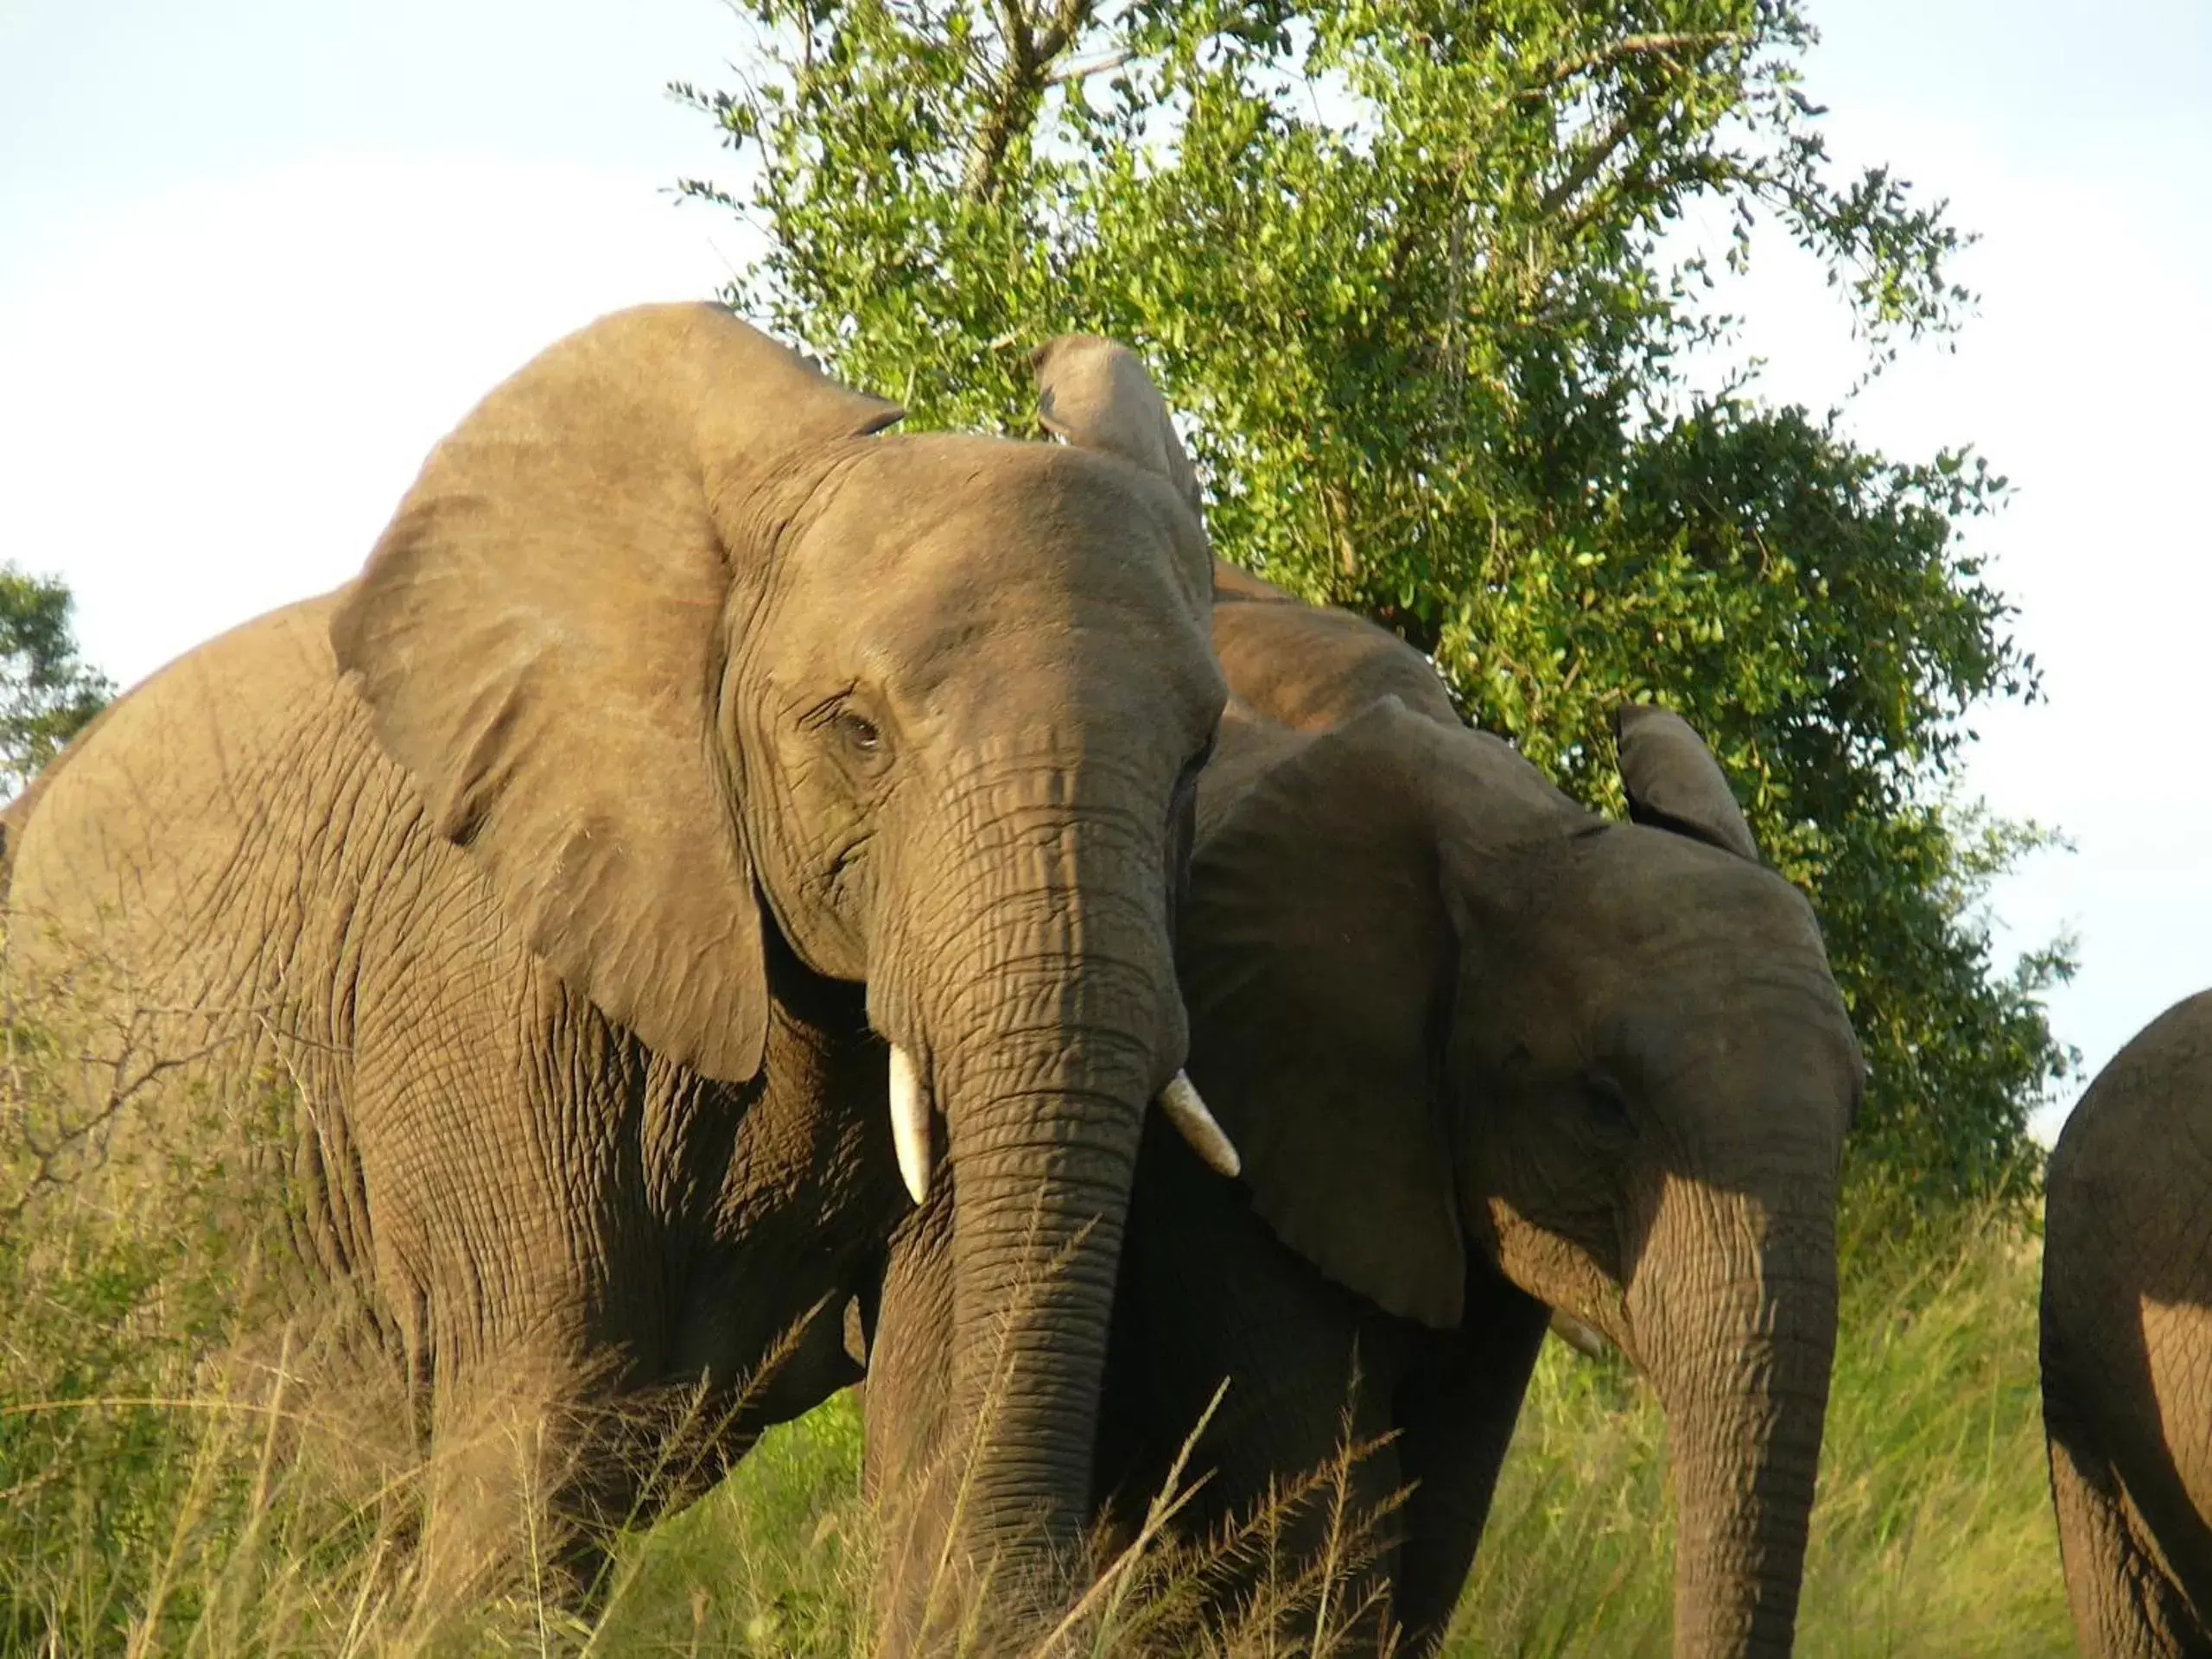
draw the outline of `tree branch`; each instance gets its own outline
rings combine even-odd
[[[1560,84],[1593,69],[1605,68],[1634,57],[1666,54],[1691,49],[1701,53],[1722,46],[1751,44],[1752,34],[1741,30],[1658,33],[1631,35],[1583,55],[1553,64],[1542,80],[1514,94],[1518,102],[1542,98]]]
[[[1657,100],[1648,94],[1633,98],[1609,127],[1586,148],[1565,175],[1540,198],[1538,210],[1541,219],[1550,219],[1593,180],[1605,165],[1637,130]]]
[[[1045,78],[1045,85],[1050,86],[1083,80],[1118,68],[1135,60],[1139,54],[1134,48],[1122,48],[1089,63],[1071,65],[1065,68],[1054,71]]]
[[[1092,17],[1096,0],[1061,0],[1041,35],[1036,34],[1023,0],[996,0],[1007,54],[991,101],[970,149],[963,182],[963,195],[972,203],[988,202],[997,194],[1006,154],[1017,137],[1026,132],[1034,121],[1044,90],[1056,79],[1052,67]]]

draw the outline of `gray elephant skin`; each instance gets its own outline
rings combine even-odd
[[[2098,1659],[2160,1659],[2212,1654],[2212,991],[2182,1001],[2132,1039],[2096,1077],[2069,1116],[2048,1161],[2040,1338],[2044,1414],[2066,1584],[2082,1651]]]
[[[432,454],[358,580],[198,648],[133,690],[52,770],[11,825],[12,971],[29,983],[101,952],[225,1088],[273,1071],[297,1090],[288,1156],[302,1249],[324,1278],[359,1287],[377,1343],[436,1446],[518,1405],[543,1428],[550,1506],[582,1536],[654,1501],[615,1429],[705,1385],[720,1465],[760,1428],[850,1380],[835,1313],[931,1176],[949,1229],[949,1410],[973,1422],[990,1368],[1007,1378],[950,1553],[1009,1569],[1057,1558],[1086,1521],[1103,1338],[1141,1121],[1186,1052],[1167,912],[1196,772],[1224,696],[1208,646],[1209,555],[1176,480],[1115,453],[978,436],[879,435],[900,411],[838,385],[717,306],[670,304],[613,314],[557,343],[490,394]]]
[[[1465,1580],[1550,1308],[1564,1309],[1609,1337],[1650,1379],[1668,1413],[1677,1501],[1677,1653],[1783,1654],[1790,1645],[1835,1327],[1834,1213],[1841,1143],[1865,1072],[1808,906],[1758,855],[1722,773],[1689,727],[1662,709],[1624,710],[1619,761],[1636,823],[1607,823],[1566,799],[1504,743],[1461,725],[1428,664],[1383,630],[1224,577],[1213,632],[1236,702],[1206,774],[1179,961],[1192,1021],[1192,1074],[1244,1158],[1240,1183],[1147,1138],[1112,1342],[1100,1486],[1128,1503],[1148,1497],[1224,1377],[1230,1387],[1188,1472],[1210,1476],[1186,1516],[1192,1533],[1252,1512],[1274,1481],[1321,1466],[1338,1443],[1348,1400],[1357,1437],[1395,1436],[1357,1471],[1369,1505],[1409,1486],[1376,1573],[1411,1652],[1439,1639]]]

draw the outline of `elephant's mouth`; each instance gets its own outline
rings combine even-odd
[[[889,1042],[888,1102],[893,1142],[901,1179],[917,1206],[926,1201],[937,1159],[936,1121],[941,1115],[919,1065],[903,1042]],[[1241,1158],[1230,1139],[1210,1111],[1185,1071],[1179,1069],[1154,1100],[1207,1167],[1225,1177],[1235,1178],[1241,1173]]]

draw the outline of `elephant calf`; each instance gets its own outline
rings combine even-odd
[[[1371,1507],[1410,1487],[1374,1573],[1351,1592],[1375,1610],[1363,1635],[1380,1641],[1386,1610],[1421,1652],[1439,1639],[1464,1581],[1551,1306],[1597,1326],[1647,1372],[1668,1409],[1680,1496],[1676,1651],[1702,1656],[1789,1650],[1836,1322],[1834,1217],[1841,1144],[1864,1069],[1809,907],[1758,855],[1719,769],[1687,724],[1662,710],[1629,710],[1618,734],[1635,824],[1605,822],[1568,800],[1500,741],[1463,727],[1433,669],[1394,636],[1217,566],[1212,637],[1233,697],[1200,782],[1196,845],[1178,926],[1177,971],[1192,1019],[1191,1072],[1243,1157],[1235,1179],[1147,1127],[1122,1260],[1098,1447],[1098,1496],[1117,1525],[1142,1510],[1224,1377],[1230,1386],[1184,1474],[1205,1479],[1177,1524],[1193,1536],[1226,1527],[1336,1454],[1355,1366],[1354,1434],[1389,1443],[1359,1465],[1355,1501]],[[893,1248],[868,1384],[870,1469],[899,1468],[944,1366],[944,1266],[909,1243]],[[1284,1544],[1301,1567],[1324,1547],[1317,1528],[1295,1521]],[[1222,1612],[1255,1586],[1220,1584]]]
[[[1230,1525],[1332,1457],[1343,1432],[1388,1443],[1357,1468],[1356,1500],[1370,1510],[1407,1488],[1369,1592],[1421,1652],[1440,1639],[1465,1577],[1551,1306],[1597,1326],[1650,1377],[1668,1412],[1678,1490],[1677,1652],[1780,1655],[1789,1648],[1835,1329],[1834,1215],[1841,1142],[1864,1070],[1808,906],[1760,865],[1719,770],[1684,722],[1661,710],[1627,711],[1620,764],[1640,824],[1606,823],[1568,801],[1501,741],[1384,701],[1338,726],[1303,734],[1258,718],[1231,718],[1201,788],[1199,831],[1177,957],[1192,1022],[1192,1072],[1243,1156],[1242,1180],[1225,1179],[1156,1136],[1142,1147],[1109,1354],[1099,1487],[1137,1504],[1153,1491],[1223,1379],[1230,1386],[1187,1472],[1209,1477],[1185,1514],[1192,1531]],[[1324,1503],[1288,1539],[1295,1567],[1319,1552]]]
[[[2097,1076],[2069,1117],[2048,1163],[2041,1345],[2044,1421],[2068,1591],[2082,1651],[2107,1659],[2212,1654],[2212,991],[2181,1001],[2139,1033]]]

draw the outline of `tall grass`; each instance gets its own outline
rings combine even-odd
[[[1906,1221],[1897,1205],[1868,1199],[1847,1212],[1840,1332],[1799,1625],[1798,1652],[1816,1656],[2058,1655],[2074,1652],[2046,1479],[2035,1354],[2038,1242],[2016,1218],[1995,1210]],[[1590,1361],[1554,1341],[1542,1354],[1479,1555],[1446,1650],[1466,1656],[1664,1656],[1669,1649],[1672,1556],[1662,1416],[1649,1391],[1618,1360]]]
[[[1853,1207],[1844,1234],[1842,1314],[1797,1648],[1812,1659],[2069,1655],[2074,1651],[2046,1480],[2036,1373],[2035,1306],[2041,1255],[2034,1233],[2007,1212],[1992,1210],[1906,1221],[1895,1205],[1871,1200]],[[1609,1659],[1669,1653],[1673,1565],[1662,1417],[1649,1391],[1623,1362],[1590,1359],[1554,1341],[1541,1357],[1482,1548],[1445,1649],[1451,1656]],[[774,1574],[740,1569],[741,1601],[772,1620],[780,1594],[818,1612],[824,1604],[814,1592],[841,1558],[843,1535],[814,1517],[850,1515],[855,1428],[842,1402],[771,1436],[760,1456],[700,1510],[647,1538],[647,1553],[680,1544],[704,1585],[729,1583],[728,1562],[777,1551]],[[761,1537],[760,1518],[787,1516],[779,1540]]]
[[[163,1138],[126,1157],[84,1127],[116,1103],[72,1104],[35,1044],[20,1042],[0,1091],[0,1656],[388,1654],[842,1655],[864,1649],[875,1541],[859,1484],[860,1417],[848,1397],[768,1435],[728,1482],[686,1511],[624,1539],[589,1614],[563,1611],[531,1566],[462,1603],[426,1596],[414,1573],[408,1515],[422,1470],[390,1465],[376,1481],[340,1480],[318,1448],[347,1441],[286,1384],[298,1355],[263,1335],[255,1294],[270,1240],[251,1220],[283,1212],[226,1121],[205,1138]],[[2031,1656],[2072,1651],[2044,1468],[2034,1370],[2035,1238],[1997,1212],[1903,1223],[1894,1205],[1858,1205],[1846,1237],[1843,1316],[1798,1644],[1808,1656]],[[1624,1366],[1547,1344],[1448,1650],[1464,1656],[1630,1656],[1668,1651],[1672,1575],[1662,1421],[1649,1392]],[[1172,1549],[1132,1550],[1055,1651],[1298,1652],[1270,1629],[1211,1632],[1194,1622],[1199,1561]],[[1334,1628],[1348,1611],[1311,1582],[1274,1589]],[[1332,1471],[1319,1471],[1308,1499],[1327,1503]],[[1264,1551],[1264,1525],[1232,1547]]]

